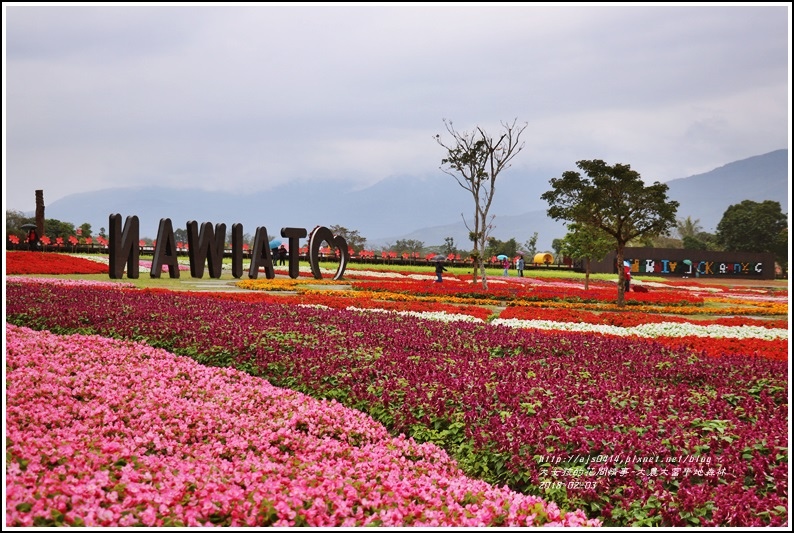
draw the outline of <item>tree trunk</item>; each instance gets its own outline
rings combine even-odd
[[[475,210],[474,229],[474,233],[473,231],[474,238],[472,239],[473,243],[473,254],[474,258],[472,265],[473,284],[476,284],[478,280],[478,276],[477,272],[481,260],[480,253],[478,249],[479,245],[479,219]],[[464,221],[464,225],[469,229],[467,223],[466,225],[465,217],[461,214]]]
[[[480,257],[480,263],[482,283],[482,288],[487,291],[488,287],[487,282],[487,277],[485,267],[485,260],[484,255],[485,245],[484,240],[480,243],[482,251]]]
[[[585,260],[586,271],[585,274],[586,274],[585,279],[584,289],[587,290],[589,289],[589,283],[590,271],[591,261],[589,257]]]
[[[618,288],[617,307],[625,307],[625,293],[624,289],[625,277],[623,265],[624,249],[624,245],[619,245],[616,254],[616,258],[618,273]]]

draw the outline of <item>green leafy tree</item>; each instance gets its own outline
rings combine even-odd
[[[610,251],[614,249],[615,240],[600,229],[577,223],[567,225],[568,232],[562,240],[561,253],[573,259],[583,261],[585,268],[585,289],[589,289],[589,281],[591,270],[591,261],[602,261]]]
[[[188,238],[187,229],[179,227],[173,230],[174,239],[176,243],[188,243]],[[227,230],[225,238],[226,242],[231,242],[232,231],[230,226]]]
[[[459,253],[455,245],[453,237],[447,237],[444,239],[445,243],[442,248],[442,252],[446,255],[455,254]]]
[[[534,257],[537,252],[537,248],[538,232],[534,232],[532,236],[524,244],[524,248],[526,252],[530,257]]]
[[[787,216],[783,213],[779,202],[768,200],[760,202],[745,200],[740,203],[729,206],[725,212],[717,227],[717,239],[726,251],[736,251],[774,254],[780,264],[787,262],[788,248],[788,239]]]
[[[516,239],[512,238],[506,241],[502,241],[493,237],[489,237],[485,257],[488,258],[500,255],[505,255],[512,258],[518,254],[518,245]]]
[[[23,212],[15,210],[6,210],[6,242],[7,240],[7,236],[13,234],[22,239],[26,238],[27,232],[21,229],[21,226],[28,223],[35,223],[35,219],[32,217],[27,217]]]
[[[679,203],[667,197],[668,185],[656,182],[646,187],[639,173],[630,169],[629,165],[618,164],[611,166],[600,160],[580,160],[576,165],[584,172],[586,177],[576,171],[565,171],[560,178],[552,178],[550,182],[552,189],[542,194],[541,198],[549,203],[548,216],[556,220],[565,220],[599,229],[614,239],[618,265],[622,265],[626,245],[630,240],[643,236],[656,236],[666,233],[675,223],[675,216]],[[619,278],[617,304],[621,307],[625,305],[623,268],[617,268]]]
[[[502,254],[512,258],[516,257],[518,254],[518,250],[519,246],[515,238],[511,238],[508,240],[503,242],[499,250],[497,255]]]
[[[465,217],[461,215],[474,240],[474,249],[472,255],[475,259],[473,275],[476,282],[477,269],[479,265],[483,289],[487,291],[487,280],[484,263],[481,259],[480,251],[485,250],[494,217],[488,217],[494,195],[497,176],[510,166],[510,161],[523,149],[524,144],[519,142],[521,134],[528,127],[526,123],[517,127],[515,119],[511,125],[502,121],[503,132],[496,138],[491,136],[478,126],[471,132],[458,132],[453,126],[452,122],[443,119],[447,131],[452,137],[452,143],[446,145],[439,134],[435,136],[436,142],[446,150],[447,154],[442,160],[441,170],[454,178],[461,187],[470,192],[475,205],[473,223],[474,227],[469,227]]]
[[[667,235],[662,235],[656,237],[648,238],[643,240],[643,246],[655,248],[668,248],[679,249],[683,247],[683,240]]]
[[[410,254],[417,253],[421,253],[424,248],[424,242],[422,241],[411,239],[400,239],[402,240],[397,240],[394,246],[389,248],[393,251],[400,255],[404,253],[408,253]]]
[[[80,234],[82,238],[91,238],[92,236],[92,231],[91,224],[86,222],[80,225],[81,234]]]
[[[187,233],[186,229],[181,228],[174,230],[174,237],[176,242],[180,242],[187,243]],[[254,236],[249,233],[243,233],[241,239],[242,243],[252,247],[254,244]],[[227,226],[225,241],[227,243],[232,243],[233,237],[233,232],[231,226]],[[268,241],[272,240],[276,237],[269,237]]]
[[[552,248],[554,252],[555,260],[557,264],[561,263],[562,250],[563,246],[563,239],[555,238],[552,242]]]
[[[685,219],[676,219],[676,230],[679,238],[683,240],[686,236],[692,237],[696,237],[696,235],[703,231],[699,218],[693,221],[689,216]]]
[[[334,225],[329,228],[334,235],[342,236],[348,244],[348,247],[358,253],[366,246],[366,238],[361,236],[358,230],[350,230],[342,226]]]
[[[674,231],[658,236],[643,236],[628,244],[632,246],[641,246],[654,248],[693,249],[701,250],[714,249],[706,240],[702,240],[699,235],[709,235],[704,233],[699,219],[693,220],[690,216],[685,219],[677,219]]]
[[[642,236],[632,240],[627,245],[632,247],[636,246],[654,248],[675,248],[679,249],[683,247],[683,241],[680,239],[672,236],[670,232],[658,236],[648,235]]]
[[[46,219],[44,224],[45,228],[45,235],[54,242],[59,236],[65,241],[71,236],[76,236],[76,230],[73,224],[68,222],[63,222],[56,219]]]
[[[484,253],[484,257],[487,259],[499,254],[498,251],[502,245],[502,241],[493,237],[488,237],[486,247]]]
[[[698,250],[717,251],[722,249],[718,242],[717,243],[716,235],[705,232],[698,232],[697,234],[685,236],[682,240],[682,245],[684,249]]]

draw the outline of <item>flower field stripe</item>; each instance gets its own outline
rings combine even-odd
[[[605,324],[623,327],[630,327],[652,323],[669,322],[703,325],[746,326],[753,326],[771,328],[789,329],[788,319],[754,318],[743,316],[722,317],[709,319],[695,319],[684,316],[675,316],[633,311],[623,311],[617,312],[601,310],[597,312],[566,307],[558,307],[553,305],[547,307],[533,306],[509,306],[499,314],[499,318],[505,319],[510,318],[525,320],[548,320],[560,322],[582,322],[592,324]]]
[[[544,320],[497,319],[493,320],[491,324],[519,328],[532,328],[550,330],[589,332],[620,336],[635,336],[653,338],[664,336],[668,337],[691,336],[718,338],[726,338],[780,340],[788,340],[788,329],[775,329],[753,326],[733,326],[711,325],[702,326],[690,323],[684,324],[677,322],[665,322],[627,327],[622,327],[599,324],[592,324],[577,322],[563,322]]]
[[[455,322],[462,321],[480,323],[482,320],[472,316],[464,314],[458,314],[442,312],[434,312],[402,311],[394,311],[378,309],[364,309],[352,306],[345,308],[348,310],[362,312],[392,313],[403,316],[411,316],[423,319],[444,321],[445,322]]]
[[[683,349],[693,353],[700,353],[712,357],[723,357],[727,355],[744,354],[745,356],[760,357],[785,363],[789,362],[790,350],[789,342],[781,340],[724,338],[718,339],[702,337],[686,336],[688,337],[656,337],[653,341],[675,349]]]
[[[681,305],[668,306],[636,304],[630,306],[631,312],[638,313],[674,315],[711,315],[724,319],[726,315],[756,315],[761,317],[770,316],[788,316],[788,304],[774,304],[767,302],[753,302],[745,305],[740,305],[713,307]],[[561,309],[597,312],[623,312],[617,305],[606,302],[544,301],[513,300],[509,303],[509,307],[525,307],[537,309],[557,308]]]
[[[77,280],[65,278],[34,278],[22,276],[6,276],[6,283],[15,284],[30,284],[56,286],[63,286],[103,288],[115,289],[130,288],[136,287],[132,283],[120,281]]]
[[[483,322],[494,313],[487,308],[473,305],[417,301],[416,300],[392,301],[367,297],[359,292],[347,291],[300,291],[296,296],[282,294],[274,295],[262,292],[228,293],[207,294],[208,296],[252,303],[273,303],[315,306],[330,309],[346,309],[351,308],[384,311],[423,313],[427,317],[437,316],[442,320],[448,320],[443,315],[461,315],[460,320],[467,320],[473,318]]]
[[[282,386],[364,411],[386,426],[392,435],[404,433],[420,441],[441,444],[468,475],[556,502],[562,509],[580,509],[608,525],[713,526],[780,526],[788,521],[788,360],[764,357],[762,347],[771,343],[785,345],[783,340],[689,337],[657,339],[515,328],[465,321],[449,323],[402,315],[304,307],[164,291],[104,290],[30,283],[7,285],[7,321],[65,333],[86,332],[146,342],[215,367],[237,367]],[[699,344],[667,345],[680,341],[731,348],[715,357],[706,357]]]
[[[456,322],[460,321],[469,322],[482,323],[481,319],[465,314],[457,314],[442,312],[428,312],[406,311],[400,311],[372,308],[361,308],[353,306],[347,306],[345,310],[363,313],[379,313],[392,314],[402,316],[410,316],[422,319],[431,320],[435,320],[445,322]],[[320,304],[297,304],[302,307],[311,307],[321,309],[331,309],[333,308]]]
[[[63,336],[7,325],[6,526],[269,526],[466,526],[599,525],[598,520],[588,520],[581,511],[562,513],[555,504],[465,477],[444,451],[431,444],[419,444],[402,436],[392,438],[384,427],[363,414],[332,401],[319,401],[234,370],[204,367],[187,358],[139,344],[91,336]]]
[[[12,275],[33,273],[44,274],[97,274],[108,273],[108,267],[94,261],[59,253],[47,252],[6,251],[6,275]]]
[[[615,302],[615,288],[594,286],[585,291],[581,284],[569,283],[524,283],[504,282],[500,284],[496,283],[486,292],[489,298],[507,302],[553,300],[597,303],[602,302]],[[483,292],[479,286],[471,283],[436,284],[425,281],[399,279],[401,280],[355,281],[351,284],[354,290],[376,291],[424,296],[452,296],[462,298],[483,298]],[[630,305],[647,304],[662,305],[703,305],[704,297],[684,291],[667,291],[648,293],[626,293],[626,302]]]

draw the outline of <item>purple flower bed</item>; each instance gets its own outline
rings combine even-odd
[[[204,295],[146,291],[110,291],[9,284],[7,290],[7,321],[60,332],[80,331],[143,341],[215,366],[233,366],[319,398],[333,399],[372,415],[392,431],[444,446],[468,475],[557,502],[562,509],[580,509],[610,525],[717,525],[740,526],[782,525],[787,522],[788,472],[788,388],[786,363],[754,357],[707,358],[640,339],[606,338],[595,335],[529,331],[481,324],[432,322],[406,317],[224,301]]]

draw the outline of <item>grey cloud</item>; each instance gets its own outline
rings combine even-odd
[[[556,6],[537,7],[529,4],[505,6],[82,6],[4,6],[7,29],[7,206],[29,200],[34,178],[55,198],[80,187],[90,190],[122,181],[186,183],[191,176],[198,187],[213,187],[220,179],[229,186],[264,188],[289,179],[347,177],[362,183],[397,174],[427,175],[438,171],[441,154],[431,135],[444,132],[442,117],[467,130],[477,124],[498,129],[500,120],[528,122],[528,147],[515,164],[556,169],[572,168],[576,160],[597,157],[627,164],[660,180],[674,179],[789,145],[788,6]]]

